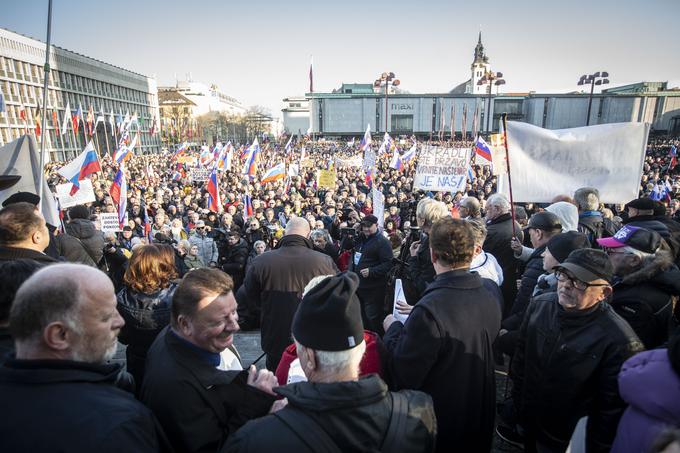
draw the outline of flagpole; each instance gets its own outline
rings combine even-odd
[[[103,123],[105,131],[105,140],[107,151],[107,155],[111,156],[110,155],[110,150],[108,136],[107,130],[106,119]]]
[[[51,42],[51,28],[52,6],[52,0],[48,0],[48,14],[47,29],[46,54],[44,68],[43,100],[43,106],[47,106],[49,81],[50,67],[49,62]],[[42,205],[43,197],[44,182],[45,176],[44,172],[45,162],[45,142],[44,137],[46,125],[46,118],[43,114],[42,123],[40,153],[40,176],[38,196],[40,197]]]
[[[515,212],[513,196],[511,179],[510,164],[510,160],[508,147],[507,130],[507,113],[503,113],[501,116],[502,122],[503,122],[504,134],[503,140],[506,153],[506,160],[508,181],[508,185],[510,201],[512,224],[513,237],[516,237],[515,224]]]

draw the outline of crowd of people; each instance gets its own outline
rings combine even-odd
[[[391,150],[372,145],[378,157],[369,179],[355,144],[305,140],[286,147],[287,139],[262,143],[255,175],[245,175],[246,147],[236,147],[230,164],[217,173],[218,207],[214,209],[206,180],[194,180],[194,163],[171,153],[130,157],[124,164],[127,178],[126,221],[119,232],[102,233],[100,214],[118,212],[111,189],[119,165],[108,156],[101,157],[102,171],[91,176],[95,201],[65,209],[63,225],[47,225],[37,195],[19,191],[4,201],[0,216],[0,391],[10,417],[0,425],[2,451],[90,451],[96,448],[130,451],[393,451],[490,452],[494,436],[527,452],[600,451],[645,452],[680,446],[680,231],[680,176],[669,140],[651,140],[642,171],[639,197],[624,205],[602,205],[597,188],[584,187],[567,194],[555,193],[552,203],[514,205],[496,190],[496,178],[484,160],[473,162],[467,187],[458,193],[426,192],[413,188],[417,157],[395,167]],[[244,363],[233,341],[240,330],[259,330],[265,367]],[[286,163],[286,176],[261,184],[263,173],[278,163]],[[51,162],[45,169],[49,187],[66,181],[56,172],[63,163]],[[335,185],[319,184],[317,170],[334,170]],[[121,342],[125,347],[125,366],[111,361]],[[497,402],[497,381],[507,374],[505,397]],[[395,144],[405,149],[426,145],[407,137]],[[471,142],[431,142],[433,146],[472,147]]]

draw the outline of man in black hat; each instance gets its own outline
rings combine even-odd
[[[644,228],[658,233],[663,239],[668,241],[671,236],[670,232],[667,226],[655,218],[654,212],[656,203],[653,199],[643,197],[631,201],[625,205],[628,217],[622,224]]]
[[[662,241],[659,233],[630,225],[626,225],[611,238],[599,239],[598,242],[610,257],[614,271],[612,307],[630,324],[642,341],[647,349],[659,348],[667,341],[671,322],[674,297],[680,296],[680,272],[674,263],[670,251],[661,247]]]
[[[548,293],[534,299],[528,309],[522,324],[510,374],[513,383],[512,398],[520,426],[512,427],[498,425],[497,432],[502,438],[517,445],[523,442],[526,451],[565,451],[579,418],[588,416],[586,451],[609,451],[619,419],[625,407],[618,392],[617,376],[623,361],[643,349],[641,342],[630,326],[606,303],[612,292],[613,267],[604,251],[587,248],[573,251],[565,261],[554,269],[559,283],[557,293]]]
[[[365,350],[365,346],[360,304],[356,294],[360,279],[354,273],[342,273],[324,279],[306,293],[296,311],[292,326],[292,330],[301,367],[308,381],[295,383],[273,390],[278,394],[287,398],[288,404],[284,409],[260,419],[249,422],[231,437],[222,452],[261,452],[265,451],[302,452],[385,451],[416,452],[430,452],[434,450],[436,422],[431,398],[425,393],[412,390],[391,393],[379,376],[373,374],[359,380],[359,365]]]
[[[380,233],[378,227],[378,219],[373,215],[366,215],[361,222],[362,234],[358,237],[350,265],[350,270],[356,273],[360,279],[359,288],[357,292],[361,304],[364,323],[365,328],[382,335],[382,321],[385,315],[384,304],[388,273],[392,266],[392,250],[389,240]]]
[[[530,238],[531,243],[534,249],[527,262],[525,268],[517,295],[510,311],[510,316],[516,316],[522,318],[537,283],[539,277],[543,272],[543,254],[545,250],[547,242],[553,237],[561,233],[562,227],[560,220],[556,215],[547,211],[535,213],[530,219],[526,231]]]

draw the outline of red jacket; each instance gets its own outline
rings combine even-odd
[[[360,364],[360,376],[376,373],[384,379],[384,368],[382,363],[384,356],[384,347],[381,340],[377,334],[371,331],[364,330],[364,340],[366,344],[366,349]],[[279,363],[275,374],[280,385],[287,385],[288,375],[291,363],[297,358],[297,354],[295,344],[291,344],[284,352]]]

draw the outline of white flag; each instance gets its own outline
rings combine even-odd
[[[67,104],[65,109],[63,121],[61,130],[61,134],[62,136],[66,134],[68,129],[68,125],[71,120],[71,117],[70,102],[67,101]]]

